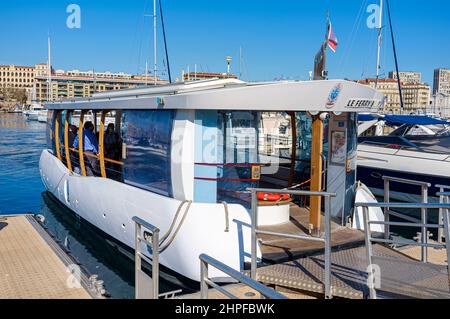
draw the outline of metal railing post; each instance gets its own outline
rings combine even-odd
[[[448,281],[450,287],[450,215],[450,210],[447,206],[447,208],[443,210],[443,220],[444,224],[445,242],[446,250],[447,260]],[[450,195],[447,195],[444,202],[447,204],[450,204]]]
[[[140,236],[141,232],[141,226],[139,223],[135,223],[135,298],[137,299],[141,298],[139,293],[140,289],[140,283],[139,276],[141,269],[142,261],[141,263],[140,250],[140,244],[141,240]]]
[[[428,203],[428,186],[424,185],[423,184],[421,188],[422,192],[422,203]],[[426,244],[428,241],[427,227],[425,225],[423,228],[422,226],[421,242]],[[429,249],[425,246],[421,246],[421,256],[422,262],[426,263],[428,259],[427,253],[427,249]],[[427,208],[423,207],[422,209],[421,207],[421,216],[422,224],[427,224],[428,219],[427,216]]]
[[[160,250],[159,241],[159,234],[160,230],[156,227],[136,216],[132,218],[135,224],[135,298],[140,299],[144,298],[157,299],[159,298],[159,254]],[[143,260],[150,264],[152,269],[152,273],[151,277],[145,274],[142,269],[142,260]],[[142,253],[141,247],[142,243],[145,243],[147,247],[150,247],[152,255],[151,259]],[[150,290],[144,290],[144,284],[141,283],[141,279],[143,281],[150,282],[152,286]],[[142,229],[147,229],[141,237]]]
[[[331,204],[331,197],[326,195],[327,204],[325,207],[325,299],[332,299],[331,273],[331,218],[330,214]]]
[[[257,281],[250,278],[244,274],[221,262],[205,254],[201,254],[199,258],[201,262],[201,298],[204,299],[208,297],[208,291],[210,286],[231,299],[238,299],[238,297],[220,285],[211,280],[208,275],[208,264],[244,285],[251,288],[257,292],[260,292],[261,298],[280,299],[287,299],[287,297],[271,288],[268,287]]]
[[[376,299],[376,291],[373,282],[369,282],[369,280],[373,280],[374,273],[372,256],[373,256],[372,246],[371,239],[371,232],[369,220],[369,207],[365,206],[363,206],[363,214],[364,230],[365,236],[366,252],[368,264],[368,277],[367,282],[369,290],[370,298],[372,299]]]
[[[258,278],[256,278],[257,262],[257,236],[256,232],[258,219],[257,221],[257,206],[258,206],[256,190],[253,189],[251,195],[252,196],[251,201],[251,256],[251,278],[255,280]]]
[[[389,187],[390,187],[389,179],[384,179],[384,201],[385,203],[389,203],[390,201],[390,191]],[[389,214],[389,207],[385,207],[384,210],[384,217],[386,222],[389,222],[390,215]],[[385,239],[389,239],[390,237],[390,229],[389,225],[385,225],[385,233],[384,235]]]
[[[438,228],[438,238],[437,238],[439,243],[442,243],[442,239],[445,235],[444,234],[444,229],[440,228],[439,230]],[[444,210],[441,208],[439,208],[438,223],[444,222],[442,221],[444,220],[443,218]],[[443,195],[440,195],[439,198],[439,203],[441,204],[445,203],[445,200]],[[444,192],[444,188],[442,187],[440,187],[440,191],[441,193]]]
[[[153,295],[153,299],[158,299],[159,297],[159,229],[157,229],[153,232],[152,237],[152,267]]]
[[[208,278],[208,266],[207,262],[202,259],[200,259],[201,267],[200,272],[201,282],[200,280],[200,285],[201,299],[208,299],[208,286],[206,281]]]

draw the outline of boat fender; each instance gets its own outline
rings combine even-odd
[[[229,216],[228,205],[226,201],[222,201],[223,206],[224,204],[225,214],[225,219],[226,225],[225,232],[229,232]]]

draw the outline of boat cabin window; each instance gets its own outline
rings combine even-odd
[[[172,196],[171,173],[171,142],[174,111],[168,110],[125,110],[122,116],[122,137],[124,145],[124,159],[123,178],[125,183],[149,190],[156,193],[167,196]]]
[[[196,128],[195,178],[194,195],[196,201],[205,202],[220,202],[239,203],[249,207],[250,203],[250,193],[245,189],[254,187],[273,188],[280,189],[300,184],[301,189],[309,189],[311,146],[311,118],[304,112],[289,113],[283,112],[231,111],[202,111],[196,111]],[[217,189],[215,194],[210,189]]]

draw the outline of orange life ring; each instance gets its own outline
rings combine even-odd
[[[259,192],[257,196],[259,201],[273,201],[273,202],[282,200],[284,201],[290,199],[290,195],[288,194],[283,194],[265,193]]]

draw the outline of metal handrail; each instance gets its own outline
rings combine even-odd
[[[436,184],[435,186],[437,189],[438,187],[440,191],[437,194],[436,192],[436,196],[439,196],[439,201],[440,203],[444,203],[445,192],[450,189],[450,186],[448,185]],[[438,230],[437,239],[439,243],[442,243],[444,238],[445,237],[442,229],[440,229]],[[442,222],[443,220],[443,213],[442,209],[439,209],[439,221]]]
[[[236,280],[241,283],[253,289],[258,292],[263,296],[267,298],[274,299],[288,299],[287,297],[266,286],[234,269],[211,257],[205,254],[201,254],[199,257],[201,266],[200,272],[201,272],[200,284],[201,290],[201,299],[208,299],[209,285],[222,293],[232,299],[238,299],[238,297],[232,294],[211,280],[208,275],[208,264],[228,275]]]
[[[384,202],[380,203],[374,202],[366,203],[355,203],[355,206],[362,207],[378,207],[383,208],[387,207],[396,208],[426,208],[430,209],[437,208],[445,208],[449,207],[450,209],[450,205],[438,203],[406,203]]]
[[[385,180],[389,180],[389,181],[401,183],[413,185],[424,186],[431,187],[431,184],[427,182],[420,181],[407,179],[400,178],[388,176],[383,176],[382,179]]]
[[[450,258],[450,223],[450,192],[448,193],[444,193],[446,197],[446,203],[441,203],[437,204],[433,203],[391,203],[387,202],[381,203],[355,203],[355,207],[362,207],[363,211],[364,230],[365,236],[366,250],[369,267],[370,277],[374,274],[373,259],[372,242],[391,244],[410,245],[419,246],[425,250],[429,247],[434,248],[446,248],[448,277],[450,284],[450,268],[449,264]],[[369,207],[377,207],[384,208],[388,207],[401,208],[417,208],[424,209],[439,208],[446,211],[445,212],[443,220],[443,225],[439,224],[434,224],[422,223],[418,224],[398,222],[391,222],[387,221],[383,222],[379,221],[370,221],[369,214]],[[437,228],[444,228],[446,243],[444,244],[434,244],[426,242],[422,242],[408,241],[396,239],[392,239],[372,238],[371,233],[370,224],[378,224],[402,226],[408,227]],[[376,291],[372,284],[369,288],[371,298],[376,299]]]
[[[142,258],[152,266],[152,286],[148,296],[151,299],[159,299],[159,234],[160,230],[155,226],[136,216],[131,219],[135,222],[135,299],[144,299],[145,297],[141,288],[141,278],[147,276],[142,270]],[[149,258],[141,252],[141,243],[143,242],[148,246],[149,246],[152,252],[152,259]],[[142,228],[144,228],[150,232],[149,237],[145,238],[145,233],[143,239],[141,236]]]
[[[331,197],[336,197],[335,193],[316,191],[295,190],[285,189],[250,188],[247,188],[247,191],[251,192],[251,243],[251,278],[257,281],[257,234],[267,234],[275,236],[314,241],[319,241],[324,243],[325,249],[325,278],[324,286],[325,296],[327,299],[332,298],[331,275],[331,214],[330,210],[331,206]],[[258,229],[258,218],[257,209],[258,205],[257,194],[258,192],[268,193],[313,196],[324,196],[326,201],[325,210],[325,234],[324,238],[317,238],[319,237],[297,235],[285,233],[279,233],[263,231]]]
[[[390,176],[383,176],[382,178],[384,182],[384,203],[390,203],[390,182],[400,183],[404,184],[420,186],[421,190],[422,203],[428,203],[428,190],[431,185],[430,183],[421,181],[406,179],[399,178]],[[406,219],[411,221],[411,219],[405,217],[398,213],[393,214],[390,210],[390,206],[384,206],[384,213],[385,221],[389,221],[390,215],[394,215],[400,218]],[[428,209],[424,206],[421,210],[421,220],[422,224],[426,224],[428,220]],[[426,243],[428,242],[428,232],[427,227],[421,227],[421,242]],[[427,262],[428,258],[427,251],[426,247],[422,247],[421,252],[421,256],[422,262]],[[390,239],[390,226],[388,223],[385,227],[385,239]]]

